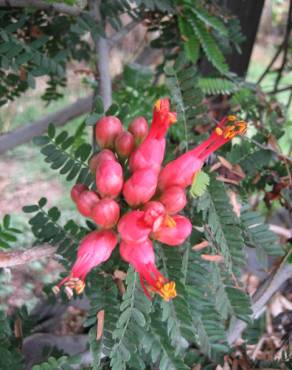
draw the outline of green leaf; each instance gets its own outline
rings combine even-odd
[[[198,197],[203,195],[207,189],[207,186],[208,188],[210,182],[210,178],[208,174],[203,171],[200,171],[195,174],[191,187],[190,192],[190,194],[194,197]]]
[[[55,137],[56,131],[55,127],[51,122],[48,127],[48,136],[52,139]]]
[[[35,205],[27,205],[29,206],[24,206],[22,209],[24,213],[33,213],[39,210],[39,206]]]
[[[47,201],[48,200],[44,197],[43,197],[39,200],[38,204],[40,208],[44,207],[46,205]]]
[[[6,214],[3,219],[3,225],[5,229],[8,229],[10,225],[11,220],[11,216],[7,214]]]

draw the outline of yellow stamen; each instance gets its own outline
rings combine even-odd
[[[221,136],[223,134],[223,130],[219,127],[217,127],[216,126],[215,131],[217,134],[217,135]]]
[[[65,284],[65,286],[72,290],[73,289],[75,290],[78,295],[82,293],[85,287],[85,285],[84,281],[78,278],[70,278]]]
[[[175,221],[171,216],[167,215],[166,215],[164,219],[164,223],[163,221],[164,226],[171,228],[175,227],[176,226],[176,222]]]
[[[161,99],[158,99],[155,104],[154,106],[157,111],[160,111],[161,107]]]
[[[227,120],[231,122],[232,122],[236,121],[237,117],[234,115],[229,115],[228,117],[227,115]]]
[[[231,139],[237,135],[244,135],[247,129],[247,125],[245,121],[237,121],[235,124],[228,127],[224,130],[224,138],[227,139]]]
[[[177,122],[177,117],[175,113],[169,112],[168,115],[170,124],[175,124],[173,123]]]
[[[159,293],[163,298],[165,301],[169,301],[171,299],[175,298],[177,295],[176,289],[175,282],[171,281],[167,283],[166,283],[159,289]]]

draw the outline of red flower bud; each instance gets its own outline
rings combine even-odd
[[[93,173],[95,173],[98,165],[104,160],[116,160],[116,156],[115,155],[111,150],[107,149],[104,149],[98,153],[96,153],[90,158],[89,163],[89,167]]]
[[[88,187],[86,185],[77,183],[73,186],[71,190],[71,196],[72,200],[76,203],[79,197],[82,192],[88,190]]]
[[[117,197],[121,191],[123,186],[123,171],[121,166],[118,162],[111,160],[103,160],[99,165],[96,172],[96,186],[99,193],[102,197],[106,197],[113,198]]]
[[[132,134],[130,132],[124,131],[117,136],[115,140],[115,148],[118,155],[122,158],[128,158],[134,148],[134,138]]]
[[[150,169],[146,169],[140,170],[134,172],[132,176],[125,182],[123,190],[123,194],[126,201],[131,207],[135,207],[139,205],[143,204],[149,201],[155,193],[157,185],[158,176],[157,172]]]
[[[88,190],[84,190],[79,196],[76,202],[76,205],[79,212],[85,217],[90,217],[91,215],[92,208],[99,202],[99,198],[97,194],[92,191]]]
[[[96,140],[100,148],[113,148],[114,146],[114,141],[117,136],[123,131],[122,123],[121,122],[117,117],[111,116],[105,116],[100,119],[96,124],[95,131]]]
[[[178,213],[180,211],[184,208],[187,202],[187,198],[186,197],[185,192],[181,187],[177,186],[172,186],[163,191],[162,195],[161,195],[159,200],[163,203],[166,209],[167,213],[172,214]]]
[[[107,229],[112,228],[117,222],[119,218],[120,214],[120,208],[117,202],[111,199],[106,199],[106,198],[101,200],[93,207],[91,215],[92,218],[96,223],[98,225],[102,228]]]
[[[141,116],[134,119],[131,123],[128,128],[128,131],[132,133],[134,137],[136,146],[140,145],[145,139],[148,133],[148,126],[147,122],[145,118]]]

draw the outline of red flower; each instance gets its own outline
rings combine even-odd
[[[151,227],[147,226],[144,220],[145,212],[141,211],[130,211],[121,217],[118,224],[118,230],[122,240],[128,243],[141,243],[145,241],[148,237],[151,231]]]
[[[188,238],[191,233],[192,229],[192,225],[190,221],[185,217],[180,215],[178,215],[171,217],[167,216],[163,223],[157,231],[153,232],[151,236],[155,239],[162,243],[172,246],[176,246],[181,244]]]
[[[121,165],[117,161],[109,160],[103,160],[98,166],[96,172],[96,187],[99,193],[102,197],[106,197],[113,198],[117,197],[121,191],[123,186],[123,171]]]
[[[68,295],[72,297],[72,289],[75,289],[76,293],[79,294],[84,290],[86,276],[93,268],[106,261],[110,256],[117,243],[117,236],[111,231],[93,231],[86,236],[81,242],[77,254],[77,258],[72,268],[69,276],[64,278],[54,289],[55,293],[59,292],[60,287],[65,284]]]
[[[190,151],[189,151],[173,161],[167,164],[162,170],[159,177],[159,183],[158,185],[161,190],[165,189],[171,186],[179,186],[183,188],[191,185],[195,173],[199,171],[203,165],[204,161],[208,158],[209,155],[229,141],[236,135],[245,133],[246,129],[246,123],[242,121],[236,121],[235,116],[229,116],[223,119],[210,136],[209,138]]]
[[[123,194],[126,201],[131,207],[136,207],[147,202],[152,198],[156,191],[158,178],[158,174],[155,170],[151,169],[146,169],[135,171],[131,177],[125,182],[123,189]]]
[[[147,238],[145,241],[139,244],[128,244],[125,242],[121,242],[120,247],[120,252],[121,256],[124,260],[132,265],[138,273],[141,281],[141,285],[147,297],[151,300],[151,296],[149,292],[145,286],[145,282],[149,288],[151,292],[157,293],[167,301],[173,298],[177,295],[175,287],[175,282],[169,281],[159,272],[155,265],[155,259],[152,242]]]
[[[144,224],[151,228],[153,230],[151,231],[156,231],[161,225],[165,217],[166,212],[165,208],[162,203],[161,203],[157,201],[151,201],[147,203],[146,203],[144,207],[143,208],[144,214],[143,218]]]
[[[165,147],[165,139],[164,137],[170,125],[176,122],[176,114],[170,111],[169,99],[161,99],[156,102],[154,107],[153,114],[153,118],[150,130],[148,135],[143,143],[134,151],[130,157],[129,166],[132,172],[150,167],[154,170],[160,171],[159,170],[164,157]]]

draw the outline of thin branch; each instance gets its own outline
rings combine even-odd
[[[277,51],[272,59],[262,74],[259,78],[257,82],[258,85],[265,77],[269,72],[271,68],[279,56],[281,52],[283,47],[283,42],[279,47]]]
[[[44,246],[29,248],[31,249],[4,252],[0,252],[0,268],[6,268],[24,264],[47,257],[52,257],[56,251],[56,247],[45,245]]]
[[[27,123],[16,129],[10,132],[0,135],[0,154],[16,146],[24,143],[30,140],[35,136],[40,135],[47,130],[48,125],[52,122],[57,126],[61,126],[65,124],[69,121],[86,113],[90,110],[92,103],[92,95],[83,98],[79,98],[76,102],[49,115],[45,117],[35,121]]]
[[[287,90],[291,90],[292,89],[292,85],[287,86],[282,88],[279,88],[279,89],[267,92],[267,94],[275,94],[287,91]]]
[[[46,10],[50,10],[54,11],[73,16],[77,16],[83,13],[89,13],[87,12],[86,12],[82,9],[76,6],[70,6],[64,3],[52,3],[40,0],[0,0],[0,7],[23,8],[27,8],[32,7],[37,9]]]

